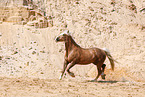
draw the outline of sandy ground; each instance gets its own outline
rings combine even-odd
[[[41,79],[35,78],[37,79],[25,78],[5,78],[1,77],[0,80],[0,93],[1,97],[59,97],[57,96],[62,97],[144,97],[145,93],[145,84],[141,83],[120,82],[116,81],[106,81],[92,82],[88,82],[84,80],[68,79],[61,80],[61,81],[57,79]]]

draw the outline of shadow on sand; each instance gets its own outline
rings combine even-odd
[[[99,83],[116,83],[120,81],[118,81],[96,81]]]
[[[91,82],[104,83],[113,83],[111,84],[119,82],[121,81],[106,81],[102,80],[96,81],[92,80],[88,80],[84,82]]]

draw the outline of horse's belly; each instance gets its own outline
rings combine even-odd
[[[91,63],[94,63],[92,62],[78,62],[77,64],[87,65]]]
[[[67,60],[70,64],[73,60],[74,62],[74,59],[76,59],[75,63],[78,64],[85,64],[83,65],[87,64],[94,63],[94,61],[97,61],[96,58],[94,58],[87,56],[88,57],[83,58],[85,57],[81,58],[78,58],[74,57],[76,58],[70,57],[69,56]]]
[[[77,63],[80,64],[88,64],[93,63],[95,63],[93,62],[97,60],[94,58],[87,58],[85,59],[79,59],[81,60]]]

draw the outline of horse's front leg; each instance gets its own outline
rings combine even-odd
[[[59,79],[61,80],[64,74],[66,69],[69,62],[66,60],[64,62],[62,73]]]
[[[70,69],[75,65],[75,61],[72,61],[67,70],[68,74],[73,77],[75,77],[74,73],[70,72]]]

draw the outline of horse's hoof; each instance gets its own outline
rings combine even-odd
[[[69,73],[71,77],[75,77],[74,73],[71,72]]]
[[[102,79],[105,79],[106,74],[102,75],[101,74]]]
[[[60,75],[59,80],[62,80],[62,77]]]

